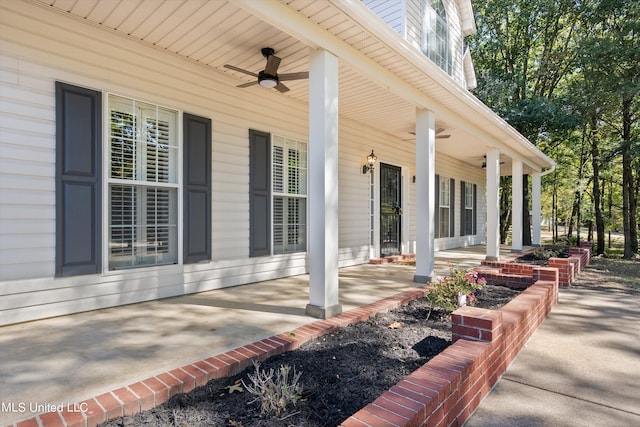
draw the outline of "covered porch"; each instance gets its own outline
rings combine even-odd
[[[117,307],[1,327],[0,345],[3,349],[3,357],[0,361],[0,402],[77,402],[227,351],[310,323],[314,320],[304,314],[309,295],[309,274],[178,297]],[[393,264],[377,265],[366,264],[339,269],[340,301],[346,311],[416,287],[413,281],[415,266]],[[484,245],[458,249],[437,251],[435,259],[436,275],[448,273],[449,264],[462,267],[478,266],[487,253]],[[34,414],[4,412],[0,413],[0,425],[6,425]],[[511,247],[503,246],[500,254],[506,257],[510,254]]]

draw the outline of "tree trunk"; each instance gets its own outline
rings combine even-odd
[[[569,225],[569,230],[567,236],[569,240],[573,233],[574,218],[575,218],[576,234],[576,244],[579,245],[580,237],[581,215],[581,206],[582,184],[584,173],[585,160],[584,145],[586,134],[586,128],[583,128],[581,141],[578,174],[576,189],[574,196],[574,200]]]
[[[638,232],[637,209],[637,201],[635,183],[633,175],[633,161],[631,159],[628,174],[629,172],[629,181],[630,213],[630,233],[631,249],[632,253],[637,254],[638,252]],[[634,158],[632,155],[630,157]]]
[[[623,217],[624,239],[624,253],[623,258],[627,259],[631,259],[638,247],[637,236],[637,226],[635,218],[635,206],[631,206],[635,203],[634,197],[632,165],[633,161],[631,150],[631,109],[632,99],[623,96],[622,105],[623,126],[622,139],[623,195]]]
[[[557,175],[558,174],[554,173],[553,197],[552,198],[552,213],[553,229],[552,233],[553,239],[553,243],[556,243],[558,241],[557,208]]]
[[[593,174],[593,197],[595,213],[596,237],[597,241],[596,248],[596,254],[605,254],[605,228],[604,219],[602,213],[602,199],[599,179],[599,170],[600,163],[598,142],[596,136],[597,118],[594,116],[591,121],[591,151]]]
[[[638,201],[640,200],[640,159],[635,155],[635,165],[632,165],[632,171],[635,171],[636,177],[635,176],[634,190],[632,193],[634,197],[633,199],[632,212],[632,245],[635,241],[635,247],[631,247],[633,248],[635,253],[640,253],[638,234],[640,227],[640,223],[638,219],[637,212]]]
[[[569,226],[567,234],[567,239],[571,238],[573,234],[574,220],[579,214],[580,202],[580,192],[578,187],[574,194],[574,200],[571,215],[569,219]],[[576,226],[579,227],[579,224]]]
[[[613,195],[613,183],[611,178],[609,182],[608,204],[608,216],[611,221],[612,217]],[[612,224],[609,225],[608,242],[608,247],[610,250],[612,246],[611,243],[611,234]]]
[[[631,159],[627,149],[625,147],[623,154],[623,185],[623,220],[624,242],[624,252],[623,259],[630,259],[633,257],[632,242],[632,235],[631,230],[632,226],[631,219],[631,199],[632,199],[629,182],[629,175],[631,175]]]

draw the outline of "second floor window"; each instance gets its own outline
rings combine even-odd
[[[452,71],[452,62],[447,15],[442,0],[425,0],[423,20],[423,38],[422,45],[423,53],[451,76]]]

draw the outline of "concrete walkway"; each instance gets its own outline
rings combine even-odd
[[[75,403],[176,368],[298,327],[317,320],[304,315],[308,299],[308,276],[304,275],[173,298],[0,327],[0,427],[36,415],[29,410],[34,405]],[[340,300],[345,311],[415,287],[413,265],[364,265],[340,269]],[[468,267],[478,265],[485,256],[485,246],[436,252],[436,275],[448,274],[449,264]],[[503,247],[503,256],[509,256],[509,247]]]
[[[481,404],[477,411],[466,423],[465,427],[510,426],[603,426],[640,426],[640,295],[613,291],[583,289],[561,289],[558,304],[529,341],[492,392]]]

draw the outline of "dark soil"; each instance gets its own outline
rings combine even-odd
[[[293,367],[302,374],[299,382],[303,387],[302,400],[279,417],[260,415],[259,403],[250,403],[254,396],[248,392],[233,391],[230,387],[241,383],[252,384],[246,374],[255,372],[253,366],[233,377],[214,380],[188,393],[175,396],[165,403],[145,412],[108,421],[101,427],[146,426],[194,427],[199,426],[233,426],[238,427],[261,426],[335,426],[365,406],[451,344],[450,316],[434,310],[428,320],[429,306],[424,297],[391,312],[379,314],[369,320],[345,327],[303,345],[300,349],[272,357],[261,364],[261,369],[279,369],[283,364]],[[497,286],[486,286],[477,292],[477,307],[496,309],[510,301],[519,291]]]
[[[535,251],[516,258],[513,262],[518,263],[531,264],[544,266],[548,265],[548,257],[543,258],[537,257]],[[557,247],[555,248],[550,248],[553,252],[553,257],[558,258],[568,258],[569,256],[568,248],[564,247]]]

